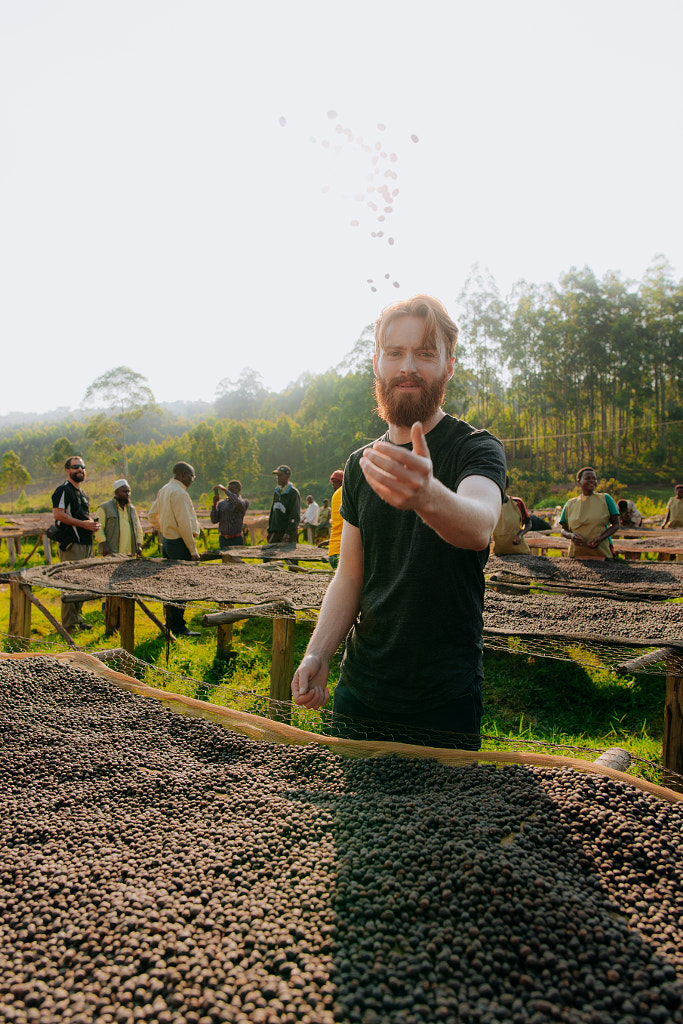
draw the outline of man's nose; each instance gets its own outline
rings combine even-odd
[[[414,353],[410,351],[405,351],[401,357],[400,372],[404,374],[411,374],[416,372],[416,362]]]

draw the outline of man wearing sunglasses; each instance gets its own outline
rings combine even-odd
[[[52,493],[53,515],[58,528],[59,557],[62,562],[80,560],[93,557],[93,538],[100,524],[90,516],[88,498],[81,486],[85,478],[86,468],[83,459],[77,456],[71,456],[65,462],[66,480]],[[61,621],[67,632],[71,633],[76,629],[91,629],[82,616],[82,604],[61,602]]]

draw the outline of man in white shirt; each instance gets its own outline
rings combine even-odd
[[[312,545],[315,534],[315,529],[318,525],[320,510],[319,505],[314,501],[313,496],[309,494],[306,497],[307,506],[301,518],[301,526],[305,534],[308,543]]]
[[[173,477],[160,490],[149,511],[148,519],[161,536],[163,557],[170,559],[200,561],[195,539],[199,534],[199,527],[191,500],[187,490],[195,478],[195,472],[191,465],[182,461],[175,464],[173,468]],[[197,636],[201,634],[189,630],[185,623],[183,606],[176,604],[165,606],[168,627],[177,636]]]

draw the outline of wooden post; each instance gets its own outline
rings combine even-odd
[[[16,561],[16,554],[15,539],[9,536],[5,538],[7,543],[9,559],[10,568],[14,568]]]
[[[43,536],[43,542],[45,562],[48,566],[53,564],[52,553],[52,546],[50,538],[45,533]]]
[[[109,636],[120,628],[120,598],[110,595],[105,598],[105,635]]]
[[[289,723],[291,718],[291,683],[293,672],[294,648],[294,636],[295,618],[279,616],[273,619],[273,633],[270,684],[269,719]]]
[[[218,625],[216,631],[217,640],[216,657],[226,662],[232,649],[233,627],[233,623],[224,623]],[[223,609],[232,607],[229,603],[222,603],[218,606]]]
[[[683,670],[681,666],[681,653],[669,654],[666,663],[666,693],[664,715],[663,758],[663,784],[669,788],[683,793]]]
[[[31,602],[19,579],[12,579],[10,583],[10,602],[9,625],[8,631],[10,636],[17,638],[17,646],[22,649],[28,648],[31,629]]]
[[[135,598],[131,598],[119,597],[120,605],[119,632],[120,636],[121,647],[131,654],[134,654],[134,647],[135,643],[134,634]]]

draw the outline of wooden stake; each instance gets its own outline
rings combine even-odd
[[[134,598],[120,597],[120,611],[119,630],[121,646],[123,648],[131,654],[134,654],[135,639],[134,634],[135,600]]]
[[[272,660],[271,665],[270,685],[269,718],[277,721],[289,723],[291,719],[291,683],[293,672],[294,648],[294,637],[295,617],[275,617],[273,622]]]
[[[233,628],[233,623],[222,623],[217,626],[216,633],[217,642],[216,651],[216,657],[224,661],[228,661],[228,656],[232,650]],[[232,607],[227,603],[223,603],[219,606],[224,610]]]
[[[31,601],[26,592],[28,588],[19,580],[12,579],[10,583],[10,608],[8,634],[19,641],[19,645],[25,649],[28,645],[31,629]],[[12,538],[8,538],[8,544]]]
[[[105,598],[105,635],[109,636],[113,633],[119,630],[120,624],[120,598],[110,595]]]
[[[666,691],[664,715],[663,756],[663,782],[669,788],[683,793],[683,677],[680,666],[680,656],[671,655],[667,658]]]
[[[150,619],[160,630],[165,637],[167,634],[167,628],[151,610],[140,598],[136,598],[137,604]]]

